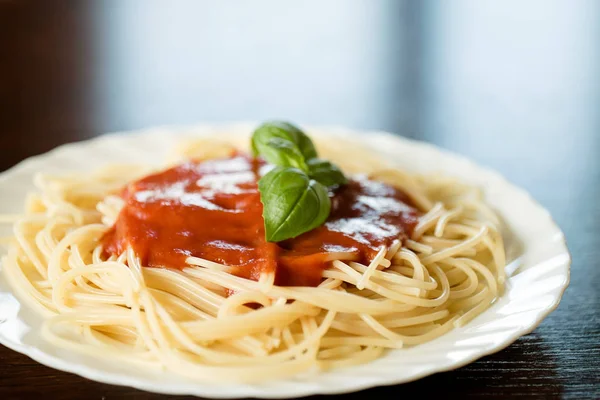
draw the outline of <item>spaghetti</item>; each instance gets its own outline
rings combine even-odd
[[[377,241],[367,235],[363,251],[352,232],[341,236],[355,240],[342,246],[314,247],[332,236],[315,236],[319,228],[278,247],[275,268],[254,268],[251,274],[241,273],[239,265],[249,260],[233,261],[198,248],[186,249],[179,245],[177,259],[160,257],[161,237],[143,250],[123,232],[138,225],[121,225],[120,241],[117,233],[132,196],[139,200],[142,189],[131,190],[149,170],[114,166],[89,175],[41,176],[35,179],[39,192],[28,196],[25,213],[14,222],[14,238],[3,261],[4,270],[14,290],[46,316],[42,334],[54,345],[95,356],[169,370],[195,380],[248,382],[290,376],[304,371],[342,367],[364,363],[379,357],[386,350],[424,343],[466,323],[483,311],[502,293],[505,261],[499,220],[485,203],[479,190],[441,177],[411,175],[398,170],[369,168],[367,177],[355,177],[352,182],[374,182],[387,190],[389,202],[404,200],[407,208],[395,212],[403,217],[396,221],[387,214],[378,214],[379,219],[399,228],[389,239]],[[187,149],[201,149],[201,154],[185,154],[193,159],[231,160],[231,145],[214,141],[210,147],[195,143]],[[311,264],[318,278],[293,279]],[[345,160],[358,158],[331,156],[346,172],[354,169]],[[285,264],[287,256],[286,279],[277,278],[277,264]],[[171,192],[169,196],[181,203],[182,192]],[[216,220],[211,226],[217,235],[223,230]],[[194,236],[188,243],[207,243]],[[248,233],[249,240],[258,238],[261,234]],[[333,226],[334,211],[326,226]],[[137,223],[150,223],[143,215]],[[250,251],[259,245],[251,241]],[[164,196],[157,204],[168,202]],[[369,195],[359,191],[356,197]]]

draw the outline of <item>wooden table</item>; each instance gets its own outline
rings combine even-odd
[[[274,118],[279,117],[310,124],[341,124],[356,128],[386,129],[454,150],[503,173],[509,180],[528,189],[536,199],[549,209],[565,232],[573,258],[571,283],[559,307],[533,332],[502,351],[459,369],[400,386],[371,389],[348,396],[352,398],[428,396],[523,398],[600,398],[600,74],[600,2],[548,2],[545,6],[508,2],[416,2],[402,1],[294,2],[261,1],[248,3],[129,1],[1,1],[0,9],[0,170],[63,143],[85,139],[104,132],[167,124]],[[101,384],[42,366],[6,348],[0,348],[0,399],[36,398],[153,399],[163,397],[128,388]]]

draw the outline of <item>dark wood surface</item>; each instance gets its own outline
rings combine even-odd
[[[278,117],[311,124],[341,124],[356,128],[386,129],[454,150],[503,173],[508,179],[525,188],[548,209],[565,232],[573,258],[571,283],[559,307],[534,331],[506,349],[457,370],[428,377],[417,382],[354,393],[349,398],[435,396],[518,398],[600,398],[600,45],[600,2],[584,1],[517,2],[353,1],[306,2],[102,1],[0,1],[0,171],[29,156],[43,152],[63,143],[85,139],[103,132],[147,127],[151,125],[273,118]],[[3,347],[0,351],[0,398],[113,399],[155,399],[164,397],[128,388],[105,385],[45,367]]]

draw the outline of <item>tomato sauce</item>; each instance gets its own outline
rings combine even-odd
[[[122,193],[125,203],[114,226],[105,234],[102,240],[106,254],[120,254],[130,245],[144,265],[152,267],[185,268],[188,255],[198,257],[234,267],[234,275],[257,280],[262,272],[275,271],[275,284],[287,286],[317,286],[328,263],[327,257],[330,252],[350,252],[357,261],[368,263],[383,245],[390,245],[396,238],[406,238],[417,223],[418,214],[405,194],[391,186],[364,178],[356,178],[331,193],[332,210],[325,224],[295,238],[278,243],[266,242],[257,180],[270,167],[260,160],[243,155],[234,155],[229,158],[198,162],[190,161],[129,184]]]

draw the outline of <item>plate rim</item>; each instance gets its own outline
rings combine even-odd
[[[560,254],[566,255],[564,262],[564,280],[561,286],[557,288],[551,304],[538,312],[537,316],[512,334],[508,335],[498,344],[492,345],[458,361],[445,365],[428,368],[409,377],[400,377],[380,382],[350,380],[342,387],[327,385],[310,386],[299,383],[291,394],[286,391],[269,389],[256,392],[248,395],[258,398],[292,398],[320,394],[344,394],[381,386],[389,386],[416,381],[427,376],[460,368],[488,355],[501,351],[523,336],[535,330],[559,304],[570,282],[572,257],[568,248],[565,235],[548,210],[542,205],[525,189],[512,183],[497,171],[487,166],[478,164],[461,154],[433,144],[381,130],[351,129],[335,125],[304,126],[308,132],[313,130],[333,135],[338,134],[346,135],[361,140],[360,135],[376,136],[380,138],[394,141],[440,153],[456,162],[464,163],[469,168],[491,177],[521,196],[534,207],[542,212],[553,230],[560,234]],[[15,342],[0,333],[0,344],[12,350],[20,353],[43,365],[106,384],[132,387],[141,390],[164,394],[204,396],[214,398],[238,398],[239,394],[218,391],[219,386],[204,386],[202,382],[192,382],[179,388],[171,386],[160,387],[138,378],[113,372],[109,373],[81,364],[73,363],[60,357],[44,352],[37,347]],[[56,153],[72,148],[81,151],[97,142],[116,140],[126,136],[130,138],[149,135],[167,131],[174,135],[185,132],[205,131],[212,132],[223,130],[250,132],[257,122],[225,122],[219,123],[184,125],[165,125],[141,129],[119,131],[102,134],[89,139],[62,144],[46,152],[29,157],[0,173],[0,186],[10,177],[36,164],[43,164],[44,160]],[[5,279],[0,262],[0,279]],[[20,306],[30,307],[19,300]],[[8,291],[14,298],[18,298],[12,291]],[[201,137],[207,134],[197,134]],[[2,315],[0,321],[4,323]]]

